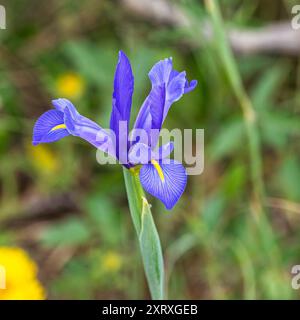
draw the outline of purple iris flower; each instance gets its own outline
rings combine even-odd
[[[161,200],[167,209],[172,209],[181,196],[186,186],[187,179],[186,170],[179,162],[170,159],[164,161],[174,149],[171,142],[155,150],[158,142],[159,133],[172,103],[178,100],[186,93],[194,89],[198,83],[195,79],[188,83],[185,72],[179,72],[173,69],[172,58],[161,60],[153,66],[149,73],[152,87],[140,110],[133,129],[143,129],[148,139],[142,139],[132,142],[128,137],[128,130],[134,85],[134,79],[130,63],[126,55],[120,50],[114,80],[114,89],[112,99],[112,109],[110,123],[110,131],[106,131],[93,121],[79,114],[74,105],[66,99],[57,99],[52,101],[54,109],[47,111],[36,121],[33,131],[33,145],[53,142],[69,135],[78,136],[87,141],[97,148],[108,153],[115,158],[128,169],[133,170],[137,167],[142,186],[147,192]],[[120,132],[120,122],[126,125]]]

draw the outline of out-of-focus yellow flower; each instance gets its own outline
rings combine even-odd
[[[122,264],[122,257],[118,253],[111,251],[110,251],[103,255],[102,262],[102,266],[104,271],[107,272],[117,272],[120,268]]]
[[[65,73],[58,77],[56,84],[56,88],[59,96],[67,98],[74,99],[79,98],[83,93],[85,85],[84,81],[81,76],[75,73],[69,72],[71,73]]]
[[[17,300],[21,299],[30,300],[40,300],[45,299],[45,291],[41,284],[37,278],[37,267],[25,251],[19,248],[7,247],[0,247],[0,274],[2,286],[0,286],[0,300]]]
[[[29,145],[28,148],[28,155],[31,161],[38,171],[45,174],[52,174],[58,171],[59,165],[57,158],[55,154],[49,147],[45,145],[41,145],[35,146]]]

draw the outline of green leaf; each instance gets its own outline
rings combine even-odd
[[[261,116],[260,123],[262,135],[264,142],[276,148],[284,147],[288,141],[291,136],[295,134],[299,134],[299,120],[291,114],[289,114],[277,111],[278,112],[264,112]]]
[[[153,299],[163,299],[164,274],[164,270],[163,259],[159,236],[154,223],[148,202],[144,197],[143,199],[143,205],[141,225],[141,230],[139,238],[141,251],[143,259],[144,266],[150,289]]]
[[[228,123],[219,130],[216,134],[214,139],[211,144],[209,152],[212,159],[214,160],[218,160],[225,156],[233,154],[236,149],[240,147],[241,143],[241,139],[245,138],[245,128],[243,122],[240,120],[233,120]],[[236,138],[239,137],[239,139]]]
[[[254,107],[259,111],[267,108],[271,106],[275,96],[281,84],[285,78],[285,76],[289,70],[285,64],[279,64],[272,68],[267,70],[260,78],[252,91],[251,96],[253,103]]]
[[[87,80],[97,83],[101,87],[106,87],[111,84],[113,79],[112,76],[116,58],[117,60],[117,55],[115,49],[107,45],[102,47],[95,45],[85,41],[71,42],[67,42],[64,47],[64,50],[69,59],[71,60],[79,72],[85,76]]]
[[[225,201],[223,196],[219,194],[214,194],[208,199],[207,200],[205,204],[205,207],[202,213],[202,218],[207,230],[210,232],[215,230],[216,227],[220,220],[220,218],[224,209],[225,205]]]
[[[94,193],[96,194],[89,195],[85,202],[86,213],[87,212],[89,220],[97,233],[100,234],[104,242],[111,245],[117,245],[121,243],[122,235],[122,224],[120,220],[120,215],[115,205],[110,201],[108,197],[101,196],[99,193]]]
[[[123,170],[125,183],[129,205],[130,211],[134,226],[138,236],[145,272],[152,298],[153,299],[163,299],[164,295],[164,271],[162,250],[158,233],[152,217],[151,211],[139,179],[138,172],[132,172],[124,168]]]
[[[134,226],[137,233],[139,235],[141,228],[141,222],[142,202],[142,198],[144,194],[143,190],[138,180],[138,177],[133,174],[130,173],[129,170],[125,169],[123,170],[124,174],[124,177],[130,211]]]
[[[278,169],[277,176],[275,182],[283,197],[285,197],[293,201],[300,201],[300,190],[299,185],[300,177],[299,158],[294,155],[286,155],[281,165]]]
[[[58,225],[52,226],[45,231],[42,236],[41,240],[44,245],[49,246],[55,246],[59,245],[61,246],[74,245],[78,245],[86,243],[89,239],[89,231],[87,227],[80,220],[76,218],[72,218]]]

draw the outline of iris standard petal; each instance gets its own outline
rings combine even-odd
[[[173,142],[170,142],[160,147],[156,150],[151,150],[151,148],[147,145],[143,143],[137,143],[133,146],[130,148],[129,152],[128,157],[130,164],[136,165],[137,164],[147,164],[153,160],[161,160],[167,158],[172,152],[174,148],[174,146]],[[171,161],[170,159],[167,160]]]
[[[186,79],[186,80],[184,88],[184,94],[185,94],[193,90],[194,90],[197,85],[197,80],[191,80],[190,82]],[[173,69],[170,75],[169,81],[173,81],[171,80],[175,78],[173,77],[176,77],[179,73],[179,72]]]
[[[160,113],[162,112],[163,116],[162,121],[160,125],[162,125],[172,104],[180,99],[184,93],[188,93],[196,87],[197,81],[193,80],[189,83],[186,77],[185,72],[179,72],[173,69],[172,62],[172,58],[168,58],[160,61],[153,66],[149,73],[149,77],[152,84],[152,88],[148,96],[140,109],[134,128],[142,128],[148,131],[152,130],[152,123],[151,114],[155,109],[155,112]],[[163,103],[157,104],[151,109],[149,106],[149,98],[152,94],[153,90],[158,87],[162,87],[162,85],[165,89],[165,94]],[[155,147],[156,139],[154,139],[153,142],[152,147]],[[149,123],[151,123],[151,128],[149,128]],[[157,110],[162,108],[164,110]]]
[[[142,143],[148,143],[149,146],[156,146],[159,135],[160,130],[162,126],[164,108],[165,100],[166,90],[164,85],[160,86],[154,86],[151,91],[149,95],[146,99],[139,113],[134,126],[134,129],[144,129],[147,133],[148,141]]]
[[[70,134],[66,128],[64,121],[64,113],[60,111],[56,110],[49,110],[39,117],[35,124],[33,131],[33,142],[32,140],[33,145],[37,145],[41,143],[48,143],[56,141]]]
[[[166,158],[173,152],[174,148],[174,143],[172,142],[168,142],[170,143],[165,144],[162,146],[157,149],[159,150],[154,150],[153,152],[152,159],[157,160],[165,159]]]
[[[153,86],[159,85],[166,84],[169,82],[170,75],[172,71],[172,59],[171,57],[160,61],[155,64],[150,71],[148,75],[150,79]]]
[[[184,87],[184,92],[185,94],[193,90],[194,90],[197,85],[198,81],[197,83],[197,80],[191,80],[190,82],[186,81],[185,88]]]
[[[132,72],[131,66],[129,60],[125,54],[121,50],[119,53],[119,58],[116,69],[115,73],[114,84],[114,88],[112,100],[112,110],[110,122],[110,128],[115,132],[116,138],[116,145],[117,153],[118,155],[119,135],[119,122],[124,120],[127,124],[127,129],[130,121],[130,114],[131,110],[132,98],[134,87],[134,78]],[[127,138],[125,142],[127,144]]]
[[[183,70],[183,72],[179,73],[174,78],[169,81],[167,85],[166,96],[166,100],[164,105],[164,109],[163,120],[164,121],[172,104],[173,103],[177,101],[183,96],[185,88],[186,82],[186,74]]]
[[[165,206],[168,210],[172,209],[177,202],[180,198],[186,187],[187,177],[185,168],[178,162],[174,160],[170,160],[170,164],[164,164],[160,161],[152,160],[151,164],[147,164],[142,166],[140,170],[140,180],[143,187],[146,191],[163,202]]]
[[[137,143],[131,147],[128,153],[128,157],[129,163],[133,165],[142,164],[148,164],[151,160],[152,156],[152,152],[150,147],[146,144],[142,143]]]

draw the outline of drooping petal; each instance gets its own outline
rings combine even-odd
[[[121,50],[119,53],[119,58],[116,69],[115,73],[114,84],[114,88],[112,100],[112,110],[110,122],[110,128],[115,132],[116,138],[116,144],[117,157],[119,152],[118,148],[120,135],[119,134],[119,122],[123,121],[127,123],[127,129],[130,121],[130,115],[132,102],[132,98],[134,87],[134,78],[132,72],[131,66],[129,60],[125,54]],[[127,143],[127,139],[123,142]],[[125,135],[122,133],[123,137]],[[128,135],[128,128],[127,133]]]
[[[143,165],[140,170],[140,180],[143,187],[146,191],[163,202],[165,206],[168,210],[172,209],[177,202],[180,198],[185,189],[187,180],[186,170],[180,163],[174,160],[170,160],[170,164],[164,164],[160,161],[153,160],[150,164]]]
[[[33,131],[33,142],[32,140],[33,145],[37,145],[41,143],[48,143],[56,141],[70,134],[66,128],[64,121],[64,113],[60,111],[56,110],[49,110],[39,117],[35,124]]]
[[[74,116],[69,109],[70,108],[65,108],[64,113],[64,122],[68,131],[73,135],[81,138],[85,140],[97,148],[103,150],[101,151],[107,152],[110,150],[109,154],[115,157],[115,150],[113,145],[112,147],[113,141],[108,133],[96,123],[88,118],[83,116],[78,113]]]
[[[115,143],[109,132],[106,131],[93,121],[81,115],[70,101],[66,99],[61,98],[52,101],[55,110],[46,111],[37,121],[34,128],[33,137],[33,144],[35,145],[44,142],[52,142],[60,139],[68,135],[77,136],[87,141],[97,148],[107,153],[113,157],[115,157]]]
[[[63,112],[66,110],[64,109],[68,109],[70,113],[71,113],[73,117],[75,117],[79,114],[75,107],[72,103],[72,102],[67,99],[63,98],[58,98],[60,99],[56,99],[52,100],[52,103],[55,108],[60,111]]]

